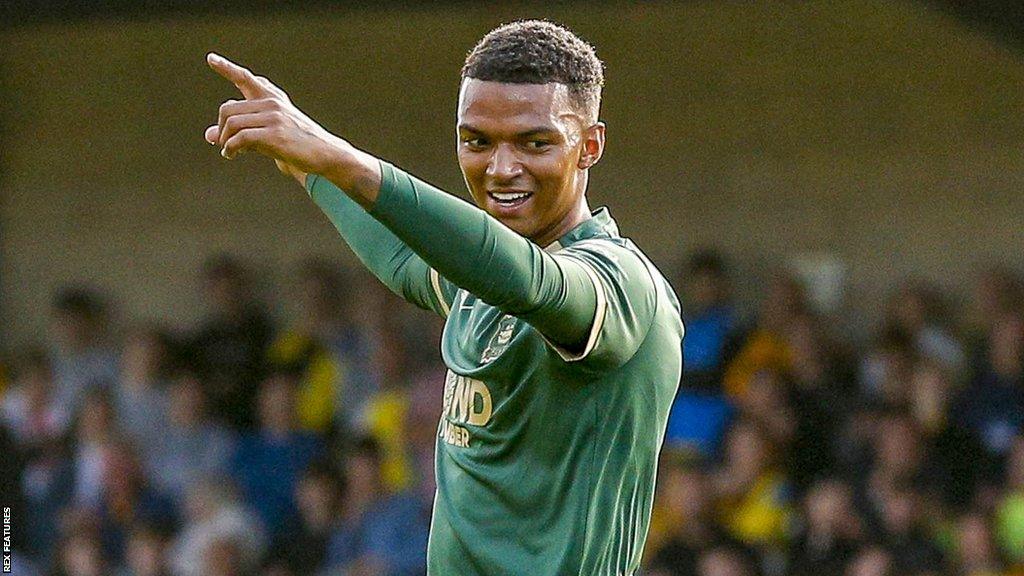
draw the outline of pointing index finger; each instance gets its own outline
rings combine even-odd
[[[232,82],[240,91],[245,98],[249,99],[256,98],[262,95],[263,91],[252,72],[247,69],[232,62],[226,58],[215,53],[211,52],[207,55],[207,61],[211,68],[226,79]]]

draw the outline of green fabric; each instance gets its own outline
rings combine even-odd
[[[434,295],[430,279],[430,267],[382,224],[369,215],[363,208],[328,180],[317,175],[310,174],[306,180],[306,187],[311,197],[329,219],[362,263],[393,292],[419,307],[444,315],[441,304]],[[452,287],[447,284],[446,289],[451,291]]]
[[[429,575],[630,575],[637,570],[649,526],[657,459],[681,370],[682,327],[678,301],[664,278],[632,242],[622,238],[605,208],[561,238],[552,253],[545,252],[478,209],[385,164],[382,191],[370,217],[325,180],[313,178],[311,193],[358,255],[384,282],[414,303],[447,315],[441,346],[447,373],[437,447],[437,492],[428,553]],[[580,359],[548,342],[579,342]],[[432,283],[431,266],[442,276]]]
[[[540,248],[465,201],[443,192],[381,161],[382,187],[371,213],[375,220],[361,217],[353,229],[350,221],[361,208],[325,179],[313,175],[306,181],[310,193],[363,262],[395,292],[422,307],[437,311],[441,302],[423,300],[423,279],[432,267],[449,282],[471,292],[486,302],[526,320],[554,341],[575,348],[584,339],[593,320],[596,303],[595,288],[581,265],[570,260],[557,260],[544,254]],[[392,233],[384,236],[379,229],[382,225]]]

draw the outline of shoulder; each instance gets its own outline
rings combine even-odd
[[[574,243],[556,253],[557,258],[571,259],[580,264],[593,281],[597,294],[595,318],[588,344],[588,366],[604,369],[613,369],[623,365],[639,350],[654,328],[659,338],[666,334],[682,331],[674,327],[680,324],[677,301],[668,285],[647,257],[630,240],[616,237],[586,239]]]
[[[664,300],[669,307],[678,309],[678,304],[667,282],[649,259],[632,241],[622,238],[593,238],[577,242],[559,252],[559,256],[571,258],[586,264],[588,269],[594,272],[610,298],[627,299],[636,305],[643,304],[653,312]]]
[[[651,290],[655,289],[655,280],[646,258],[640,250],[629,240],[618,238],[592,238],[577,242],[556,253],[560,256],[584,261],[619,282],[628,282],[640,288]]]

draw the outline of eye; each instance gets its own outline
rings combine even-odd
[[[548,141],[544,140],[531,140],[526,143],[526,147],[531,150],[543,150],[549,147],[552,144]]]
[[[462,139],[463,144],[468,147],[472,149],[481,149],[487,146],[488,142],[484,138],[478,137],[468,137]]]

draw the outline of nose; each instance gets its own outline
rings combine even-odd
[[[517,156],[514,146],[507,144],[501,144],[496,146],[489,160],[487,168],[487,175],[499,181],[511,180],[520,175],[522,171],[522,166]]]

